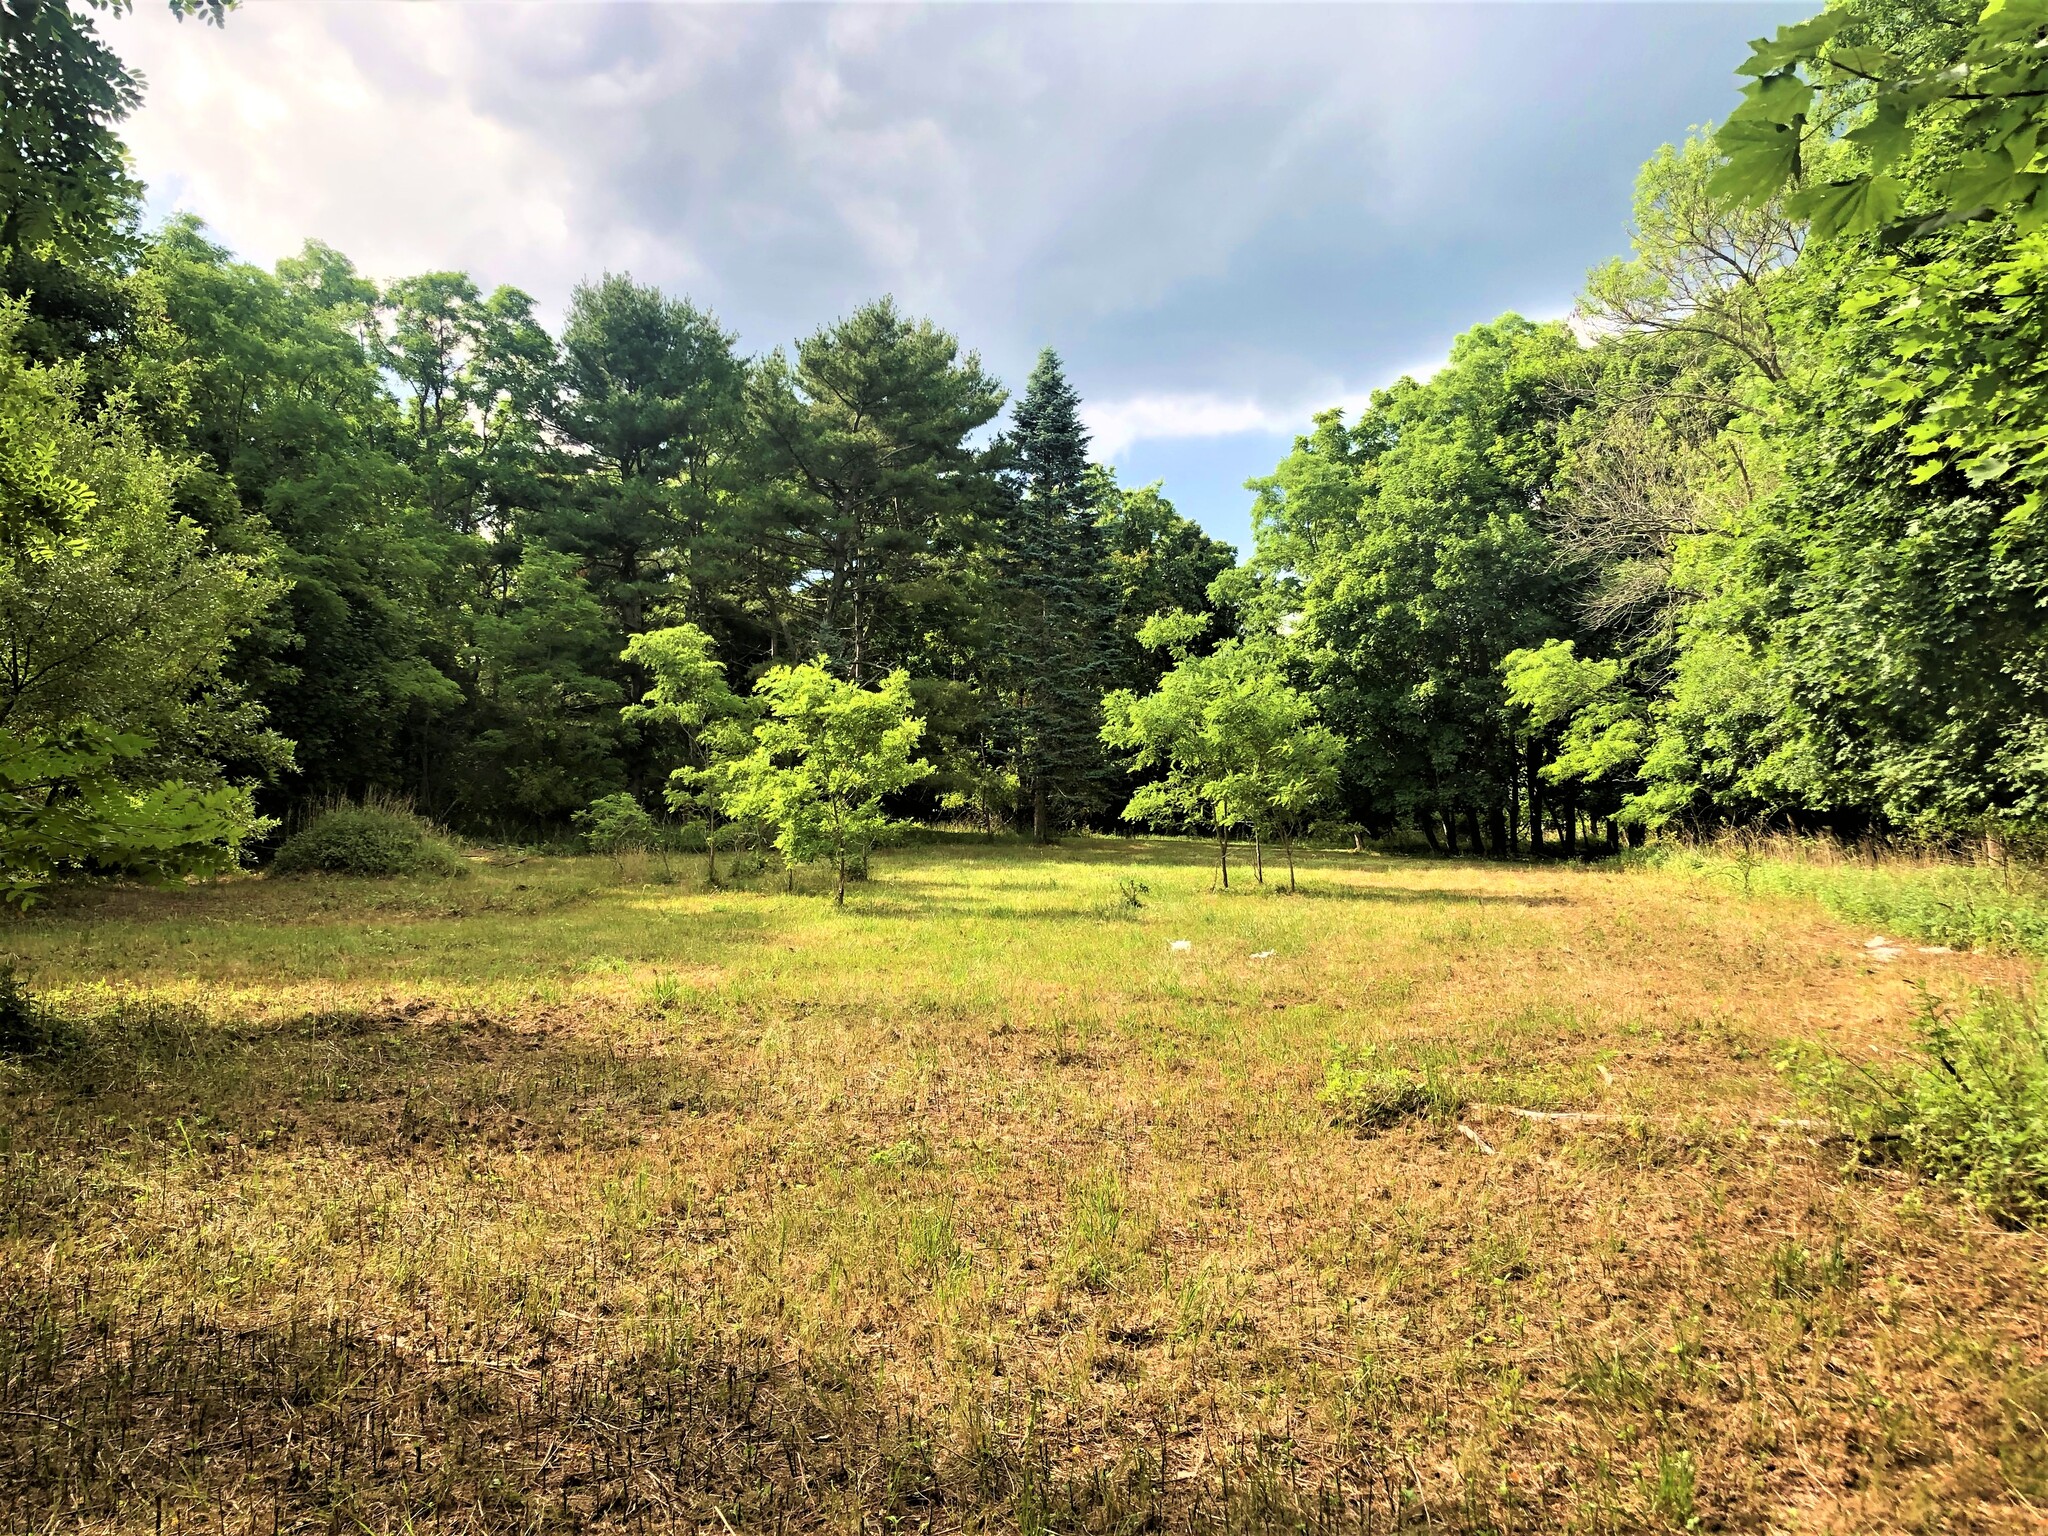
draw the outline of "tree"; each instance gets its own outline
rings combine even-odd
[[[1435,844],[1439,828],[1454,854],[1462,832],[1476,848],[1484,836],[1498,854],[1507,852],[1523,764],[1517,756],[1498,669],[1505,654],[1562,633],[1571,624],[1569,591],[1539,513],[1555,472],[1560,417],[1555,382],[1581,351],[1567,330],[1509,316],[1459,337],[1447,366],[1425,385],[1406,380],[1375,395],[1371,408],[1350,428],[1326,416],[1261,490],[1261,546],[1299,588],[1298,608],[1286,618],[1287,646],[1301,657],[1323,718],[1348,741],[1345,781],[1355,819],[1383,827],[1413,815]]]
[[[682,733],[686,760],[670,772],[665,791],[667,803],[675,810],[701,807],[707,814],[708,879],[717,884],[718,813],[723,796],[731,786],[732,766],[751,744],[743,725],[753,713],[750,702],[732,693],[710,636],[691,623],[630,636],[622,658],[644,669],[654,679],[651,689],[622,712],[627,720],[676,728]]]
[[[1280,830],[1287,845],[1291,890],[1294,884],[1293,841],[1298,829],[1333,794],[1343,744],[1316,720],[1311,702],[1284,682],[1272,658],[1231,639],[1204,657],[1186,653],[1198,627],[1179,615],[1148,628],[1147,638],[1180,655],[1155,692],[1142,696],[1122,689],[1104,698],[1104,742],[1129,753],[1132,771],[1157,776],[1139,787],[1122,814],[1126,820],[1171,824],[1208,824],[1218,839],[1220,882],[1228,890],[1230,831],[1244,823]]]
[[[882,800],[932,773],[929,763],[910,756],[924,728],[914,713],[908,674],[899,668],[873,690],[834,677],[821,657],[816,662],[771,668],[754,687],[766,716],[752,727],[750,753],[734,762],[722,809],[734,819],[757,819],[775,828],[775,844],[790,866],[830,857],[837,871],[836,903],[843,906],[849,858],[864,863],[877,838],[891,825]]]
[[[994,684],[1002,702],[1014,778],[1030,805],[1034,840],[1051,841],[1056,823],[1069,823],[1094,804],[1101,772],[1099,700],[1110,685],[1112,596],[1106,576],[1102,535],[1088,485],[1087,436],[1079,420],[1079,398],[1068,383],[1055,352],[1042,350],[1014,416],[1008,440],[1015,456],[1015,495],[994,541],[1002,612]]]
[[[233,867],[242,842],[272,825],[253,817],[246,792],[227,786],[199,788],[174,780],[138,785],[132,781],[146,766],[153,740],[145,734],[114,731],[95,722],[86,721],[28,736],[0,728],[0,901],[22,910],[32,905],[56,882],[70,875],[128,875],[157,880],[219,873]]]
[[[756,493],[761,545],[779,556],[784,583],[771,597],[777,654],[823,653],[856,682],[889,668],[913,666],[926,675],[954,674],[973,656],[985,579],[975,557],[996,492],[986,471],[992,459],[968,441],[1000,411],[1005,392],[982,369],[979,358],[928,321],[908,319],[885,298],[798,343],[793,361],[778,351],[762,361],[747,391],[762,483]]]
[[[291,584],[273,619],[239,646],[235,671],[281,733],[298,745],[295,792],[309,798],[384,788],[432,801],[440,730],[466,702],[458,673],[463,616],[474,595],[476,545],[439,522],[422,505],[418,481],[393,450],[398,416],[375,355],[375,291],[336,253],[314,245],[272,273],[234,261],[190,219],[169,222],[142,255],[142,275],[163,299],[170,322],[159,363],[187,381],[180,448],[201,462],[182,490],[196,518],[217,545],[275,543],[279,571]]]
[[[2008,215],[2030,230],[2048,218],[2048,176],[2038,168],[2039,145],[2048,126],[2048,15],[2035,0],[1990,0],[1971,24],[1913,14],[1914,7],[1865,3],[1841,6],[1757,40],[1738,72],[1751,82],[1715,139],[1726,160],[1714,183],[1717,192],[1757,207],[1782,194],[1793,217],[1807,219],[1822,238],[1884,231],[1905,238],[1932,233],[1956,222]],[[1850,160],[1833,153],[1840,140],[1854,150]]]
[[[99,37],[92,17],[65,0],[6,0],[0,7],[0,250],[51,248],[64,260],[79,261],[106,255],[113,247],[141,191],[130,175],[118,127],[141,103],[141,82]],[[218,25],[230,0],[170,0],[174,15],[200,14]],[[130,8],[132,0],[84,0],[91,9],[117,14]]]
[[[233,646],[279,597],[282,587],[268,553],[239,556],[210,548],[200,527],[177,513],[174,500],[190,469],[148,445],[128,401],[117,396],[89,420],[81,410],[79,368],[26,364],[12,348],[23,307],[0,301],[0,727],[37,740],[88,719],[128,740],[148,737],[158,773],[215,781],[230,761],[257,771],[290,765],[291,749],[226,675]],[[135,754],[121,753],[109,762],[132,767]]]
[[[1140,644],[1139,633],[1151,616],[1174,609],[1196,614],[1210,611],[1211,584],[1237,564],[1236,549],[1209,536],[1196,523],[1180,514],[1162,493],[1160,483],[1128,489],[1119,486],[1107,466],[1089,466],[1089,495],[1105,545],[1108,583],[1113,604],[1112,679],[1118,686],[1146,691],[1155,686],[1166,668],[1164,653]],[[1211,629],[1212,642],[1229,636],[1220,614]]]
[[[588,561],[593,586],[627,635],[642,630],[654,605],[681,597],[705,605],[719,592],[719,521],[738,461],[744,367],[715,317],[618,273],[575,288],[563,331],[554,425],[570,449],[560,477],[565,500],[540,521],[547,541]]]

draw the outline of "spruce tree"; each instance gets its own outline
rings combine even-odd
[[[1008,754],[1014,762],[1022,795],[1031,808],[1033,835],[1041,843],[1088,813],[1100,801],[1104,768],[1099,739],[1101,699],[1108,687],[1108,645],[1112,600],[1088,477],[1088,438],[1079,416],[1079,397],[1067,381],[1057,355],[1049,347],[1040,353],[1011,427],[1013,497],[999,540],[1003,609],[997,688]]]

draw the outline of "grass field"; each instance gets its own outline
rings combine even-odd
[[[2048,1238],[2000,1229],[1905,1176],[1848,1175],[1771,1064],[1789,1040],[1882,1054],[1899,1049],[1921,996],[2026,980],[2023,960],[1914,949],[1887,963],[1809,897],[1686,870],[1520,867],[1325,853],[1303,858],[1301,891],[1214,889],[1201,846],[1096,839],[1048,851],[941,839],[884,854],[842,912],[811,890],[705,890],[694,861],[667,884],[600,859],[479,862],[465,879],[402,883],[239,880],[198,889],[109,892],[10,926],[2,940],[70,1036],[63,1051],[0,1063],[0,1530],[633,1530],[2048,1530]],[[1332,1062],[1358,1075],[1408,1067],[1431,1091],[1362,1134],[1321,1097]],[[1507,1107],[1601,1117],[1533,1121]]]

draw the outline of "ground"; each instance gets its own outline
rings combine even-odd
[[[11,925],[4,938],[63,1036],[52,1052],[0,1063],[0,1530],[1332,1529],[2048,1530],[2048,1238],[2001,1229],[1904,1176],[1849,1172],[1771,1059],[1792,1040],[1880,1054],[1899,1048],[1923,997],[2024,979],[2017,962],[1907,950],[1886,961],[1815,904],[1694,874],[1314,853],[1299,877],[1218,891],[1200,844],[1087,838],[1053,850],[940,838],[882,854],[841,911],[816,886],[706,889],[701,868],[495,856],[454,881],[256,880],[94,895]],[[1324,1099],[1329,1067],[1413,1069],[1441,1092],[1363,1134]],[[1508,1107],[1610,1117],[1531,1121]]]

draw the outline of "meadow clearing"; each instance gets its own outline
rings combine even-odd
[[[0,1528],[7,1531],[1094,1530],[2007,1530],[2048,1528],[2048,1237],[1995,1226],[1937,1188],[1882,1170],[1852,1174],[1772,1062],[1792,1040],[1864,1055],[1898,1050],[1923,997],[2025,982],[2030,966],[1998,955],[1868,951],[1868,935],[1799,893],[1698,872],[1303,853],[1300,891],[1213,884],[1202,844],[1084,837],[1052,850],[940,836],[884,853],[841,911],[811,886],[706,889],[701,865],[493,855],[452,881],[232,880],[187,889],[97,891],[8,926],[4,941],[64,1037],[60,1050],[0,1062]],[[1361,1129],[1324,1098],[1330,1070],[1410,1067],[1430,1091]]]

